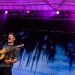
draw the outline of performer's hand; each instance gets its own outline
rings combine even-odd
[[[11,59],[7,60],[7,58],[4,62],[8,64],[11,63]]]
[[[7,63],[13,63],[17,62],[17,59],[6,59],[5,62],[5,63],[9,64]]]
[[[6,59],[5,62],[6,63],[11,63],[12,62],[12,58],[8,58],[10,59]]]

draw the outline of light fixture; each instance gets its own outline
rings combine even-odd
[[[58,11],[56,11],[56,14],[60,14],[60,12]]]
[[[5,11],[5,14],[8,14],[8,11]]]

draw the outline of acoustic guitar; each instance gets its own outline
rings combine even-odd
[[[0,60],[4,59],[6,56],[7,58],[6,53],[16,48],[20,48],[24,46],[24,44],[19,44],[21,45],[18,45],[8,49],[4,48],[1,50],[0,51]]]

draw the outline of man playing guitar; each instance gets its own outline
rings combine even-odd
[[[0,60],[0,74],[3,75],[12,75],[12,71],[11,71],[13,64],[14,63],[18,61],[19,53],[20,48],[16,47],[18,48],[15,48],[9,52],[7,53],[6,54],[8,58],[3,58],[5,59]],[[4,48],[7,50],[15,46],[15,41],[16,39],[14,33],[9,33],[8,38],[8,44],[3,47]]]

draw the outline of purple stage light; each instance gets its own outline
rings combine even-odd
[[[27,14],[28,13],[31,11],[27,10]]]
[[[60,12],[58,11],[56,11],[56,14],[60,14]]]
[[[5,14],[8,14],[8,11],[5,11]]]
[[[56,17],[56,14],[54,10],[50,11],[51,10],[45,10],[47,11],[41,10],[43,11],[38,11],[40,12],[36,11],[38,16],[40,16],[38,17],[46,20],[48,20],[49,18],[49,20],[53,18],[55,15]]]

